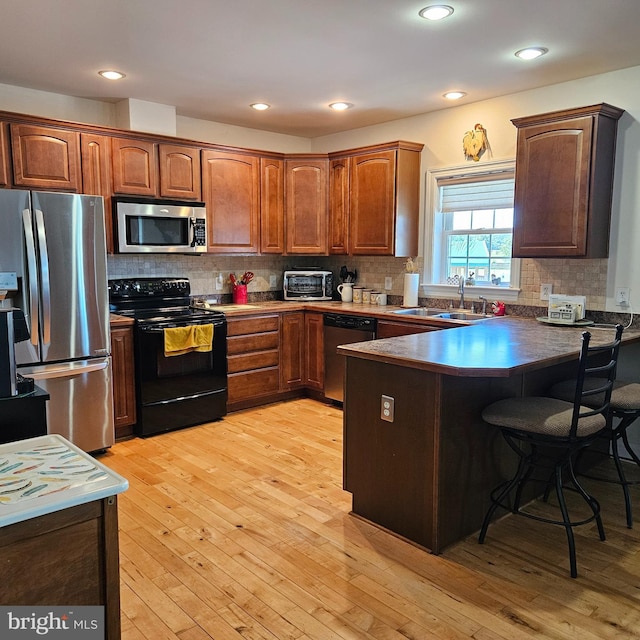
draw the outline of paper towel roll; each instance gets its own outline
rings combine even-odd
[[[404,293],[402,306],[407,307],[414,307],[418,306],[418,290],[420,273],[405,273],[404,278]]]

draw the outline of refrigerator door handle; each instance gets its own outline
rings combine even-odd
[[[49,263],[47,247],[46,236],[43,214],[41,210],[35,209],[35,215],[41,270],[42,304],[43,340],[43,344],[50,344],[51,340],[51,307],[50,286]]]
[[[39,320],[38,311],[38,300],[39,294],[35,242],[32,223],[31,212],[28,208],[22,211],[22,217],[27,257],[27,264],[29,287],[29,309],[30,331],[30,340],[31,344],[37,347],[39,339],[38,330],[38,324]]]
[[[46,367],[39,366],[36,371],[22,370],[24,375],[35,380],[46,380],[56,378],[60,378],[71,377],[106,369],[110,363],[107,357],[96,361],[86,361],[45,366]]]

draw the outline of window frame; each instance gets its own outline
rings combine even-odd
[[[425,225],[424,238],[425,256],[422,289],[428,297],[457,299],[457,286],[434,282],[435,275],[439,275],[443,263],[442,254],[443,246],[440,230],[443,226],[443,214],[439,212],[439,181],[457,178],[468,178],[470,182],[476,177],[493,174],[498,178],[500,174],[515,173],[515,159],[485,162],[479,165],[458,165],[427,170],[426,175],[425,202]],[[520,291],[520,259],[511,258],[511,287],[475,285],[466,289],[467,297],[472,293],[495,299],[497,297],[504,302],[516,302]]]

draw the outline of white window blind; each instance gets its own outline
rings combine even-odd
[[[474,175],[473,182],[465,181],[461,179],[449,178],[437,182],[440,188],[441,198],[440,209],[444,214],[458,211],[506,209],[513,207],[514,189],[514,179],[513,174],[506,175],[503,173],[498,179],[489,175],[481,177]]]

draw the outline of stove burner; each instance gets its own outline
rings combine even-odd
[[[190,286],[188,279],[182,278],[129,278],[109,280],[109,292],[110,310],[115,313],[135,318],[138,323],[164,322],[168,320],[179,321],[184,323],[206,319],[224,318],[224,314],[219,311],[199,308],[195,309],[191,307]]]

